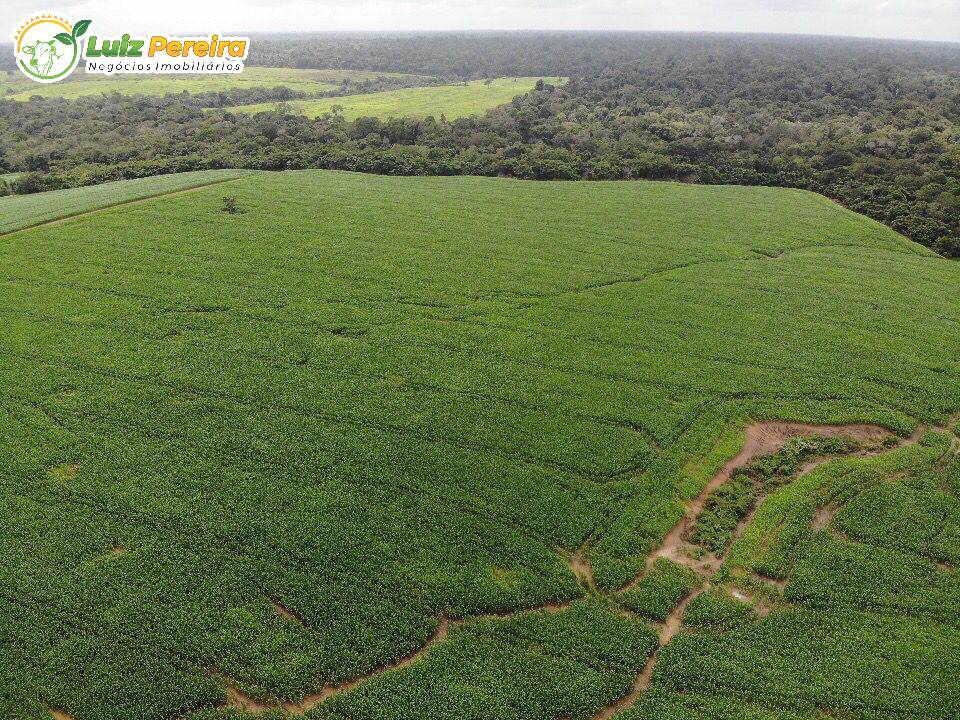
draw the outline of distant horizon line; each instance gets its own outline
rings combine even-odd
[[[960,45],[960,38],[953,40],[932,40],[914,37],[885,37],[874,35],[849,35],[825,33],[785,32],[759,32],[751,30],[618,30],[607,28],[579,28],[575,30],[559,28],[526,28],[522,29],[504,28],[461,29],[451,28],[443,30],[371,30],[353,29],[331,30],[254,30],[234,31],[250,35],[452,35],[488,35],[495,34],[514,35],[537,34],[630,35],[734,35],[759,37],[806,38],[827,38],[835,40],[872,40],[882,42],[916,42],[934,45]]]
[[[451,28],[445,29],[363,29],[293,30],[228,30],[232,34],[251,36],[276,35],[325,36],[350,35],[399,36],[434,35],[490,35],[494,34],[509,35],[568,35],[573,34],[596,35],[640,35],[731,36],[843,40],[900,43],[917,43],[935,45],[960,46],[960,38],[951,40],[910,37],[894,37],[817,33],[735,30],[625,29],[595,28],[562,29],[558,28],[488,28],[480,29]],[[203,35],[206,31],[183,31],[183,35]],[[7,41],[1,41],[0,46],[13,43]]]
[[[892,37],[819,33],[731,30],[693,30],[581,28],[576,29],[542,28],[511,29],[506,28],[462,29],[443,29],[408,30],[364,29],[233,31],[252,36],[274,34],[307,35],[339,35],[343,34],[398,35],[479,34],[595,34],[618,35],[650,34],[667,35],[702,35],[723,36],[727,35],[793,38],[819,38],[847,40],[864,40],[886,42],[914,42],[947,45],[960,45],[960,38],[949,40],[928,39],[913,37]]]

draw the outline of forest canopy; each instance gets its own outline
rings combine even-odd
[[[555,76],[571,78],[560,86],[544,85],[485,115],[448,121],[445,117],[347,120],[334,112],[311,121],[284,108],[250,117],[229,110],[234,105],[299,97],[283,88],[145,97],[102,96],[73,100],[0,101],[0,173],[21,173],[11,189],[26,192],[176,171],[230,167],[268,169],[333,168],[390,174],[470,174],[542,179],[671,179],[698,183],[785,186],[816,190],[949,256],[960,257],[960,45],[792,37],[655,34],[526,33],[452,34],[255,36],[250,63],[282,67],[358,69],[429,76],[446,82],[506,76]],[[370,84],[370,90],[391,86],[387,79]],[[347,82],[337,95],[359,91]]]

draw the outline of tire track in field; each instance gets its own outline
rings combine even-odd
[[[682,517],[664,538],[659,547],[647,555],[644,571],[648,573],[657,559],[664,558],[704,573],[714,574],[722,562],[723,557],[714,557],[697,552],[697,547],[686,541],[696,525],[710,497],[723,485],[731,479],[736,471],[749,465],[759,458],[775,454],[794,438],[805,435],[841,438],[874,444],[892,436],[890,431],[875,425],[858,424],[842,425],[822,425],[770,421],[751,424],[746,429],[746,439],[739,453],[722,466],[696,497],[688,504]],[[798,477],[834,458],[826,457],[807,462],[791,479]],[[740,522],[740,531],[749,524],[759,503]],[[625,591],[633,588],[641,578],[638,577],[620,590]]]
[[[695,570],[704,578],[703,582],[677,603],[659,629],[657,646],[636,678],[629,692],[614,703],[600,709],[590,720],[607,720],[633,706],[650,686],[659,652],[683,630],[682,617],[689,603],[712,587],[708,578],[725,562],[734,542],[750,524],[766,496],[760,497],[748,513],[738,524],[731,542],[723,554],[697,560],[680,550],[686,546],[684,537],[695,525],[706,504],[707,498],[728,480],[738,468],[747,466],[758,458],[774,454],[793,438],[805,434],[818,434],[830,437],[840,437],[868,443],[868,449],[857,451],[854,455],[866,457],[888,453],[919,441],[928,429],[947,432],[947,428],[919,425],[911,435],[892,444],[881,446],[881,442],[893,437],[891,432],[874,424],[818,425],[777,421],[752,423],[746,428],[747,438],[741,451],[724,465],[691,503],[682,517],[660,545],[647,559],[647,571],[657,557],[666,557]],[[520,610],[488,613],[457,619],[440,616],[435,629],[423,646],[398,659],[348,680],[326,686],[298,701],[269,704],[246,694],[215,669],[208,672],[226,684],[227,700],[221,707],[256,715],[279,711],[298,716],[304,715],[333,697],[349,692],[385,673],[409,668],[429,654],[435,647],[448,639],[451,630],[476,620],[512,618],[523,614],[542,611],[554,613],[568,609],[576,600],[559,603],[546,603]],[[593,569],[586,555],[589,541],[571,554],[569,565],[587,593],[599,592],[593,579]],[[814,459],[803,465],[790,479],[795,479],[834,459],[830,456]],[[59,710],[50,709],[53,720],[72,720],[71,716]],[[288,616],[284,608],[268,597],[278,614]],[[625,591],[637,583],[642,576],[620,589]],[[291,613],[289,619],[296,621],[296,616]]]
[[[738,523],[726,549],[721,555],[702,554],[703,548],[689,543],[686,539],[695,526],[706,505],[709,496],[729,480],[737,469],[745,467],[760,458],[776,453],[793,438],[806,434],[849,439],[866,444],[866,448],[849,453],[845,456],[870,457],[889,453],[920,441],[928,430],[943,431],[947,428],[918,425],[911,435],[888,445],[893,433],[876,425],[857,424],[841,425],[819,425],[778,421],[766,421],[747,425],[746,440],[740,452],[726,463],[688,506],[683,516],[664,539],[660,546],[648,555],[644,572],[619,591],[624,592],[635,586],[646,574],[658,558],[665,558],[694,570],[702,579],[699,585],[687,594],[676,604],[660,627],[658,646],[648,659],[629,692],[615,703],[600,710],[590,720],[608,720],[633,706],[650,686],[659,654],[682,630],[684,613],[689,603],[712,587],[710,580],[727,559],[736,541],[753,521],[759,508],[769,494],[759,497],[750,510]],[[809,461],[790,477],[791,482],[838,457],[825,456]],[[781,589],[786,581],[771,581]]]
[[[830,437],[842,437],[879,445],[880,441],[893,437],[891,432],[874,424],[822,425],[769,421],[751,424],[747,428],[747,440],[739,453],[726,463],[695,499],[659,548],[648,557],[647,570],[658,557],[678,557],[677,561],[690,567],[693,560],[679,554],[683,538],[695,524],[706,504],[707,498],[729,479],[736,469],[748,465],[758,458],[775,453],[794,437],[805,434],[820,434]],[[451,629],[476,619],[509,618],[525,613],[540,611],[558,612],[570,607],[575,600],[562,603],[550,603],[522,610],[473,616],[462,620],[439,618],[437,628],[422,647],[395,661],[350,680],[327,686],[299,701],[271,704],[256,700],[231,684],[228,678],[220,678],[227,684],[228,699],[223,707],[258,715],[281,710],[293,715],[303,715],[335,696],[351,691],[383,673],[405,669],[415,664],[448,638]],[[700,585],[680,600],[659,628],[657,648],[650,656],[628,693],[612,704],[600,709],[591,720],[607,720],[634,704],[650,685],[658,654],[682,629],[682,618],[687,605],[712,586],[705,578]],[[589,539],[571,554],[568,563],[586,593],[599,593],[588,556]],[[864,456],[885,452],[919,440],[926,429],[921,425],[911,436],[888,448],[880,448],[859,452]],[[728,556],[728,551],[706,563],[699,561],[695,569],[703,576],[712,575]],[[828,457],[807,462],[794,477],[798,477],[833,459]],[[751,522],[762,497],[747,516],[740,521],[734,535],[735,540]],[[630,589],[640,577],[620,590]]]
[[[193,192],[218,185],[234,182],[249,177],[249,173],[236,177],[217,180],[176,190],[161,192],[129,200],[107,204],[92,209],[66,214],[60,217],[31,224],[12,230],[0,233],[0,238],[24,231],[59,224],[71,219],[83,217],[98,213],[105,210],[139,204],[159,198],[180,195]]]
[[[418,662],[449,637],[450,631],[477,620],[507,619],[529,613],[542,612],[556,613],[568,609],[575,600],[562,603],[546,603],[516,611],[495,612],[469,616],[462,619],[452,619],[441,615],[437,620],[437,627],[423,646],[396,660],[348,680],[326,686],[300,700],[280,703],[269,703],[255,699],[232,684],[229,678],[216,672],[210,673],[227,685],[227,702],[220,708],[236,710],[255,715],[284,711],[291,715],[303,715],[335,696],[348,692],[385,673],[406,669]]]

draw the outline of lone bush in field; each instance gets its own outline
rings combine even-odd
[[[239,205],[237,198],[234,196],[225,196],[223,199],[223,204],[222,211],[231,214],[241,214],[245,212]]]

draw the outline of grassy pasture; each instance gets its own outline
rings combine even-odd
[[[73,99],[86,96],[115,93],[134,95],[161,96],[165,94],[214,92],[241,88],[262,87],[269,88],[281,86],[307,93],[335,90],[343,80],[361,81],[381,77],[402,77],[398,74],[361,71],[300,69],[249,66],[242,73],[233,75],[119,75],[111,77],[85,73],[81,67],[71,78],[63,82],[47,85],[38,84],[12,72],[0,73],[0,98],[25,101],[34,96]]]
[[[610,603],[734,446],[738,427],[751,418],[880,423],[903,433],[960,409],[960,266],[940,258],[876,223],[803,191],[658,183],[536,183],[480,178],[391,178],[318,171],[246,174],[228,183],[175,193],[228,175],[174,176],[0,201],[0,316],[0,524],[0,717],[49,720],[51,708],[79,720],[236,719],[223,705],[228,685],[268,703],[291,701],[398,661],[430,642],[442,618],[465,619],[414,664],[373,677],[309,712],[313,720],[589,717],[624,693],[656,644],[653,624],[615,611]],[[698,621],[662,650],[651,688],[622,719],[687,718],[917,718],[947,720],[960,714],[956,550],[960,469],[945,433],[931,433],[921,444],[876,458],[838,460],[776,490],[730,555],[730,571],[780,573],[790,605],[761,618],[714,594],[692,606]],[[654,619],[690,584],[683,572],[663,564],[624,601]],[[601,596],[577,581],[567,558],[590,537],[589,551]],[[815,510],[828,502],[841,507],[826,531],[809,530]],[[32,224],[98,207],[105,209],[40,227]],[[239,213],[223,212],[226,195],[236,196]],[[921,599],[920,583],[936,591],[936,603]]]
[[[515,97],[528,93],[540,78],[521,78],[498,78],[490,82],[481,80],[458,84],[400,89],[375,93],[308,100],[297,100],[284,103],[291,111],[314,118],[333,111],[334,106],[340,106],[345,119],[351,120],[361,117],[376,117],[385,118],[406,116],[415,117],[433,116],[438,118],[443,114],[449,120],[483,113],[492,108],[509,102]],[[276,110],[279,103],[269,102],[232,107],[231,111],[253,113]],[[562,78],[542,78],[548,82],[555,84],[562,82]]]

